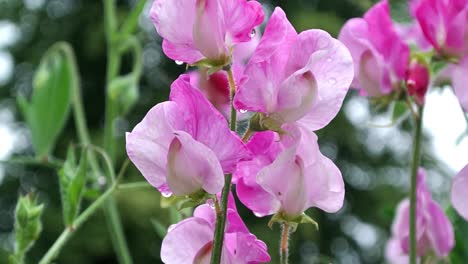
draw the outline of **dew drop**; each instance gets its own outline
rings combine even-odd
[[[253,29],[252,30],[249,34],[249,35],[251,38],[255,37],[256,33],[256,31],[257,30]]]
[[[327,80],[329,81],[328,82],[331,84],[336,84],[337,82],[336,78],[331,78]]]
[[[161,191],[161,195],[166,198],[173,196],[172,195],[172,193],[168,191]]]
[[[178,65],[182,65],[184,63],[182,61],[176,60],[175,59],[175,63]]]
[[[328,58],[327,61],[328,62],[332,62],[334,60],[332,58]]]
[[[213,199],[209,199],[208,198],[207,203],[211,208],[215,208],[215,201],[214,203]]]
[[[243,114],[248,112],[248,110],[241,109],[241,110],[238,111]]]

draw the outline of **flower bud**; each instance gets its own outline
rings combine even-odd
[[[406,85],[408,90],[408,94],[414,97],[417,103],[421,106],[424,102],[424,98],[429,86],[430,74],[428,68],[426,64],[414,58],[410,63],[406,76]]]
[[[19,257],[23,256],[26,251],[32,246],[39,236],[42,229],[42,226],[40,218],[42,214],[44,208],[42,204],[38,204],[37,200],[31,195],[27,195],[19,198],[18,203],[16,209],[16,216],[15,229],[16,245],[15,254]]]

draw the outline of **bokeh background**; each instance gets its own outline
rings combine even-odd
[[[291,250],[291,263],[384,263],[385,244],[390,232],[395,206],[405,197],[409,187],[409,157],[411,149],[411,123],[406,121],[390,127],[379,127],[392,122],[385,109],[377,111],[366,99],[351,91],[340,113],[330,125],[318,132],[321,150],[341,168],[347,189],[345,206],[337,214],[326,214],[311,208],[307,213],[321,225],[318,231],[312,226],[303,225],[292,235]],[[103,7],[100,0],[0,0],[0,160],[6,160],[14,156],[33,155],[29,132],[18,110],[15,98],[18,94],[30,94],[33,75],[44,52],[56,41],[67,41],[73,46],[78,63],[87,119],[95,143],[99,144],[103,132],[106,53],[103,25]],[[448,197],[452,176],[468,162],[468,139],[456,144],[456,139],[467,127],[457,103],[449,89],[439,89],[429,95],[425,121],[425,132],[423,164],[429,171],[429,181],[433,194],[442,205],[456,225],[457,245],[451,257],[452,263],[468,263],[468,238],[467,225],[449,208]],[[40,238],[28,256],[28,263],[36,263],[63,230],[57,174],[52,170],[44,167],[13,165],[1,162],[0,167],[0,263],[5,263],[7,252],[13,248],[14,209],[18,195],[34,191],[47,206],[43,218],[44,229]],[[119,191],[116,195],[131,253],[136,263],[160,263],[161,226],[168,226],[179,213],[160,207],[159,192],[150,189]],[[125,131],[130,131],[151,106],[167,99],[170,84],[185,68],[166,58],[161,49],[161,40],[147,16],[152,0],[149,0],[140,20],[137,35],[144,48],[144,73],[140,83],[140,98],[137,105],[126,118],[119,121],[120,137],[115,139],[121,143],[119,158],[120,163],[126,159],[122,142]],[[361,16],[375,1],[363,0],[288,0],[274,1],[260,0],[268,16],[275,6],[282,6],[298,31],[311,28],[325,29],[335,36],[348,18]],[[87,222],[62,251],[56,263],[116,263],[103,215],[100,211]],[[275,226],[271,231],[267,226],[268,218],[257,218],[238,202],[239,210],[251,231],[267,243],[275,264],[278,258],[279,227]],[[68,143],[78,141],[71,116],[56,146],[55,156],[63,159]],[[125,16],[135,3],[131,0],[122,0],[117,2],[119,16]],[[125,176],[125,181],[140,181],[144,178],[132,167]],[[397,1],[393,15],[398,18],[405,5],[405,1]],[[124,60],[123,72],[131,67],[132,60],[130,56]]]

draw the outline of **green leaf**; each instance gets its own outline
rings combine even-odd
[[[87,166],[87,151],[83,149],[80,160],[79,165],[76,165],[76,160],[73,148],[71,146],[68,151],[67,158],[63,167],[59,172],[59,179],[62,202],[64,223],[68,227],[73,228],[73,223],[79,213],[85,185],[87,177],[86,178]]]
[[[66,43],[57,43],[50,48],[43,57],[34,77],[32,94],[29,103],[22,95],[18,96],[18,104],[31,131],[32,137],[32,143],[38,157],[44,157],[49,155],[53,148],[57,138],[61,131],[67,119],[71,103],[72,89],[78,85],[78,75],[71,47]]]

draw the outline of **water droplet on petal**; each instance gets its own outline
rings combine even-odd
[[[176,60],[175,59],[175,63],[178,65],[182,65],[184,63],[182,61]]]
[[[328,82],[331,84],[336,84],[337,82],[336,78],[331,78],[327,80],[329,81]]]
[[[332,58],[328,58],[327,61],[328,62],[332,62],[334,60]]]
[[[169,192],[163,191],[162,190],[161,195],[166,198],[173,196],[172,195],[172,193],[168,191]]]
[[[207,203],[211,208],[215,208],[215,201],[214,203],[213,199],[209,199],[208,198]]]
[[[238,111],[243,114],[248,112],[248,110],[241,109],[241,110]]]
[[[252,30],[249,34],[249,35],[251,38],[255,37],[256,33],[256,31],[257,30],[253,29]]]

